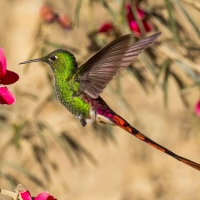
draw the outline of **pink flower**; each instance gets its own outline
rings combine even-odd
[[[196,105],[195,108],[195,114],[198,116],[200,116],[200,100],[199,100]]]
[[[126,15],[129,22],[133,21],[135,19],[133,13],[132,12],[131,5],[132,4],[128,3],[125,5],[126,11]],[[137,14],[138,18],[142,20],[146,17],[146,14],[143,10],[136,6]]]
[[[47,5],[43,5],[41,8],[40,12],[40,16],[45,22],[50,23],[55,22],[59,23],[62,28],[65,29],[71,29],[72,27],[72,22],[68,16],[64,14],[59,14],[55,12],[52,8],[53,7],[51,7]]]
[[[1,47],[0,49],[0,84],[7,85],[15,83],[19,78],[18,74],[17,74],[14,72],[10,71],[5,68],[7,68],[7,64],[6,59],[4,55],[4,51]],[[6,104],[10,105],[14,103],[15,102],[15,98],[13,94],[6,88],[8,87],[0,87],[0,104]]]
[[[132,12],[131,5],[130,3],[127,3],[125,7],[126,9],[126,15],[129,25],[130,29],[134,32],[137,37],[141,36],[141,31],[138,24],[137,23]],[[144,27],[144,30],[147,32],[151,31],[153,27],[151,23],[150,22],[146,20],[146,14],[143,10],[138,7],[136,7],[138,17],[141,21]]]
[[[49,23],[53,22],[56,18],[57,16],[56,12],[55,14],[53,10],[50,6],[46,5],[43,5],[40,11],[40,17],[45,21]]]
[[[112,28],[113,30],[113,25],[111,23],[107,22],[105,23],[104,23],[99,27],[98,32],[101,33],[106,33],[110,31]]]
[[[20,195],[23,200],[58,200],[52,196],[47,192],[43,192],[39,194],[35,197],[31,197],[31,196],[28,190],[27,190],[20,184],[19,184],[16,189],[17,193],[18,191]]]
[[[62,28],[66,29],[70,29],[72,27],[72,23],[68,16],[64,14],[60,14],[62,15],[58,15],[57,20],[59,24],[60,24]]]
[[[129,24],[130,29],[135,33],[135,35],[139,37],[140,35],[141,37],[141,32],[139,26],[136,21],[131,21]],[[146,32],[148,32],[152,30],[152,26],[151,23],[148,22],[143,20],[142,23]]]
[[[137,9],[139,19],[143,20],[146,16],[146,14],[143,10],[136,6],[136,11]]]

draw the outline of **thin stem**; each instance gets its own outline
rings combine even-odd
[[[0,194],[12,197],[13,200],[23,200],[19,195],[19,193],[14,192],[3,189],[0,189]]]

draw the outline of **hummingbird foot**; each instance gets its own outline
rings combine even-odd
[[[86,121],[84,119],[80,119],[81,124],[84,128],[87,124]]]
[[[113,121],[106,117],[100,114],[97,114],[96,117],[96,121],[97,121],[104,124],[116,125],[117,124],[113,123]]]
[[[81,116],[77,117],[80,121],[82,126],[84,127],[88,124],[93,122],[94,121],[95,121],[96,114],[93,108],[90,108],[89,117],[85,118],[83,118],[79,117]]]

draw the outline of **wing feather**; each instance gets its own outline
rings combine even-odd
[[[132,37],[130,34],[121,37],[115,40],[101,49],[86,62],[80,66],[75,75],[76,78],[80,81],[81,85],[81,90],[86,93],[92,98],[98,98],[99,95],[114,76],[120,71],[124,69],[144,50],[148,47],[159,37],[161,33],[158,33],[153,35],[146,38],[140,40],[135,43],[132,43]]]

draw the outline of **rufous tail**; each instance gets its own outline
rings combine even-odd
[[[139,139],[143,141],[157,149],[163,152],[184,163],[198,170],[200,170],[200,164],[196,163],[192,161],[182,157],[176,154],[164,147],[158,144],[143,134],[138,131],[138,130],[133,127],[125,120],[121,117],[117,115],[113,115],[115,116],[112,116],[112,120],[116,125],[125,130]]]

